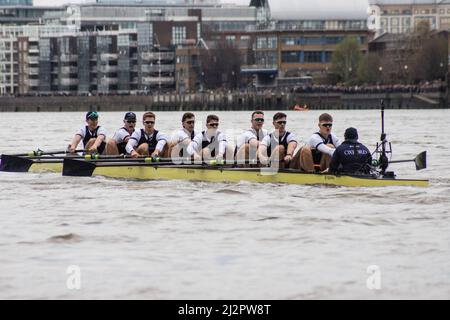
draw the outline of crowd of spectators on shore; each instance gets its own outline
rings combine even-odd
[[[281,93],[304,93],[308,94],[321,93],[350,94],[372,94],[403,93],[416,94],[427,93],[446,92],[446,82],[439,80],[429,82],[423,82],[419,84],[390,84],[368,85],[357,85],[353,86],[339,85],[328,85],[310,84],[294,87],[296,88],[281,88],[267,89],[258,92],[266,94]],[[124,93],[110,92],[108,94],[102,93],[95,93],[73,94],[69,92],[34,93],[25,94],[5,95],[11,97],[34,97],[38,96],[42,97],[57,96],[115,96],[138,95],[138,96],[158,94],[156,91],[137,91],[135,92]],[[203,91],[187,91],[184,93],[203,93],[207,92],[213,94],[241,93],[242,94],[255,93],[255,89],[249,90],[237,90],[233,91],[222,89]],[[159,92],[159,94],[177,94],[177,91],[167,91]]]
[[[446,90],[445,82],[438,80],[431,82],[424,82],[416,85],[406,84],[372,85],[349,86],[335,85],[305,85],[292,89],[292,92],[299,93],[328,93],[351,94],[356,94],[399,93],[408,93],[415,94],[435,92],[445,92]]]

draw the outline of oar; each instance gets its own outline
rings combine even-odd
[[[416,156],[414,159],[408,160],[400,160],[392,161],[388,162],[391,164],[400,163],[410,162],[414,162],[416,167],[416,170],[421,170],[427,168],[427,163],[426,156],[427,152],[425,151]]]
[[[65,158],[63,161],[63,170],[62,172],[63,176],[77,176],[81,177],[92,176],[95,169],[105,163],[112,165],[126,165],[132,163],[142,163],[149,166],[171,166],[176,165],[172,159],[164,159],[171,161],[166,161],[154,162],[152,158],[144,158],[122,159],[98,159],[87,161],[80,159]],[[234,161],[231,163],[218,162],[217,160],[213,160],[209,161],[203,161],[197,165],[216,166],[234,165]],[[186,168],[187,167],[192,164],[186,164]],[[197,164],[194,161],[193,164]]]
[[[14,154],[9,156],[24,157],[33,157],[47,155],[67,154],[71,153],[67,150],[49,151],[43,151],[38,149],[38,150],[26,153],[18,154]],[[82,152],[86,151],[84,150],[76,150],[75,153]]]

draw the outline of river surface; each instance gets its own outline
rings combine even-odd
[[[87,178],[63,177],[58,174],[30,174],[0,173],[0,299],[345,299],[450,299],[450,139],[447,131],[450,121],[450,110],[386,110],[386,129],[394,150],[393,160],[412,159],[421,151],[428,150],[429,168],[416,173],[413,162],[392,166],[400,177],[430,179],[430,188],[406,187],[356,188],[239,183],[235,184],[176,181],[153,181],[143,182],[109,179],[101,177]],[[0,113],[0,153],[14,153],[34,150],[39,147],[44,150],[65,149],[74,134],[84,123],[84,113]],[[380,135],[380,112],[373,111],[333,111],[336,134],[341,138],[347,126],[359,128],[360,140],[373,150]],[[303,139],[316,131],[319,111],[288,113],[288,129]],[[250,112],[217,112],[221,119],[221,127],[231,137],[249,126]],[[179,128],[181,113],[158,112],[156,128],[169,133]],[[100,113],[100,120],[111,134],[121,126],[123,113]],[[197,120],[205,120],[207,113],[198,112]],[[267,120],[275,112],[267,112]],[[271,128],[271,120],[265,126]]]

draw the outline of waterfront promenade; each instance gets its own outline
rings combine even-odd
[[[395,109],[425,109],[448,108],[448,93],[443,90],[420,90],[406,89],[402,87],[401,89],[381,90],[332,90],[299,88],[295,90],[285,91],[245,92],[214,92],[192,93],[181,95],[173,93],[148,95],[126,95],[70,96],[63,95],[39,96],[0,97],[0,112],[59,112],[92,110],[101,111],[149,111],[183,111],[187,110],[198,111],[216,110],[225,111],[240,111],[260,109],[267,110],[291,110],[295,105],[306,106],[313,110],[354,109],[371,109],[378,108],[381,98],[389,101],[388,107]]]

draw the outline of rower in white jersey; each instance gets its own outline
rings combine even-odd
[[[225,135],[218,130],[219,124],[219,118],[215,115],[208,115],[206,122],[207,130],[197,134],[187,148],[188,155],[194,155],[194,160],[205,160],[216,159],[220,160],[224,159],[231,160],[233,157],[233,151],[229,146]]]
[[[182,129],[180,129],[173,135],[171,140],[169,143],[169,153],[172,159],[175,159],[179,157],[188,157],[187,149],[191,142],[194,138],[199,132],[195,130],[195,114],[188,112],[182,115]]]
[[[327,113],[325,113],[319,116],[319,131],[313,134],[307,142],[307,143],[300,151],[300,168],[307,172],[322,172],[328,169],[333,155],[337,147],[341,146],[341,141],[331,132],[333,124],[333,119],[331,115]]]
[[[238,164],[245,164],[246,160],[254,164],[257,160],[257,151],[263,138],[268,135],[268,130],[263,129],[264,123],[265,121],[264,116],[264,112],[260,111],[253,111],[251,118],[251,128],[245,131],[237,140],[237,145],[235,150],[235,154],[236,158]]]
[[[108,139],[106,150],[106,154],[113,155],[126,154],[126,146],[131,136],[135,132],[136,122],[136,114],[132,112],[129,112],[125,114],[123,122],[123,127],[116,131],[112,139]]]
[[[81,141],[83,143],[83,147],[87,153],[96,153],[103,154],[105,150],[106,144],[106,138],[107,132],[103,127],[98,125],[98,120],[99,116],[98,113],[94,111],[91,111],[86,114],[86,126],[82,127],[75,135],[72,140],[71,144],[69,147],[69,152],[74,153],[78,146]]]
[[[168,150],[167,139],[165,135],[157,130],[155,130],[155,122],[156,117],[154,113],[150,112],[146,112],[143,116],[143,121],[144,129],[137,130],[133,133],[128,142],[126,146],[126,151],[134,158],[142,156],[161,157],[165,158],[168,157]]]
[[[273,117],[274,132],[266,136],[262,141],[258,150],[258,156],[262,165],[270,164],[280,168],[295,168],[295,164],[298,160],[299,154],[294,156],[294,152],[298,144],[296,136],[292,133],[286,131],[287,115],[278,111]]]

